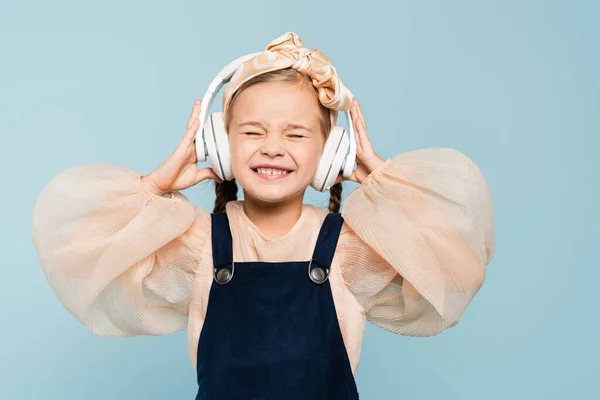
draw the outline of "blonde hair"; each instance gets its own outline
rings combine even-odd
[[[292,68],[287,68],[258,75],[243,83],[233,95],[231,98],[226,114],[224,115],[225,127],[228,131],[232,116],[235,102],[240,93],[251,86],[260,83],[283,83],[300,85],[314,92],[316,98],[318,95],[318,91],[313,85],[310,77]],[[215,182],[215,192],[216,196],[213,213],[225,212],[225,207],[228,202],[237,200],[238,187],[235,179],[230,181],[225,181],[222,183]],[[332,127],[331,114],[331,110],[327,108],[318,101],[322,132],[327,139]],[[330,188],[329,212],[339,212],[341,201],[342,185],[339,183]]]

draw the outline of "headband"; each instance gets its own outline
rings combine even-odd
[[[224,90],[223,101],[223,112],[226,113],[231,101],[232,97],[242,84],[256,76],[270,72],[291,67],[299,72],[307,75],[311,78],[313,85],[317,90],[320,103],[327,108],[332,110],[332,119],[335,125],[336,111],[346,111],[350,109],[353,96],[340,80],[335,69],[327,58],[318,50],[304,47],[298,35],[292,32],[287,32],[274,40],[266,46],[265,50],[242,63],[233,75]]]

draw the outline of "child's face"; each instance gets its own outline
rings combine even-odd
[[[244,190],[245,198],[251,197],[262,202],[275,203],[302,197],[305,190],[313,180],[325,141],[322,130],[317,96],[300,84],[260,83],[251,86],[239,94],[232,109],[232,118],[228,127],[232,170],[234,176]]]

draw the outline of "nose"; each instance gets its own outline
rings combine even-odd
[[[285,148],[283,143],[279,135],[266,135],[265,139],[261,147],[261,154],[271,157],[281,156],[285,154]]]

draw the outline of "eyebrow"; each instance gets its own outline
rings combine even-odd
[[[299,124],[287,124],[284,128],[284,130],[288,130],[299,129],[304,130],[309,132],[313,131],[309,128],[303,125]],[[239,124],[238,127],[243,127],[241,126],[248,125],[258,127],[264,129],[265,129],[265,127],[261,122],[257,121],[246,121],[244,122]]]

